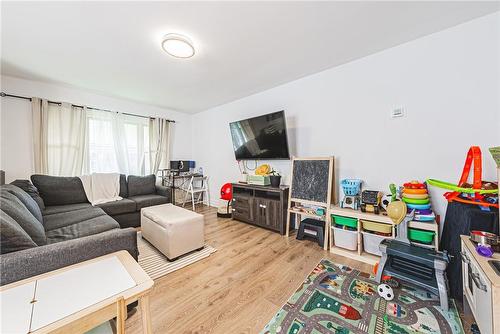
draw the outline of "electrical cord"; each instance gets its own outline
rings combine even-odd
[[[248,162],[246,159],[243,163],[245,168],[251,171],[253,171],[257,169],[258,161],[256,160],[254,160],[255,164],[253,169],[248,167]]]

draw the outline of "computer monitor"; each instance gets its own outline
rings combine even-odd
[[[189,161],[183,160],[179,161],[172,161],[170,162],[170,166],[172,170],[177,170],[180,172],[189,172],[189,169],[190,165]]]

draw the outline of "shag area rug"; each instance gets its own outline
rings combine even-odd
[[[203,259],[209,256],[216,251],[216,249],[207,245],[200,251],[195,251],[181,257],[174,261],[170,262],[165,256],[146,240],[142,238],[141,233],[137,233],[139,254],[138,262],[139,264],[153,280],[157,279],[174,271],[178,270]]]
[[[450,301],[450,309],[446,312],[442,311],[437,297],[425,291],[404,285],[394,290],[394,300],[387,302],[377,294],[377,284],[371,275],[343,265],[339,265],[323,259],[267,325],[261,333],[266,334],[301,334],[309,333],[314,334],[327,333],[344,334],[353,333],[398,334],[434,333],[453,334],[462,334],[464,331],[454,302]]]

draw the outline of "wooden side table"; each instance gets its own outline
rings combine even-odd
[[[4,286],[0,287],[1,313],[2,322],[0,329],[1,333],[83,333],[117,316],[117,333],[125,333],[126,305],[138,301],[141,309],[144,333],[152,333],[149,306],[149,294],[154,284],[152,280],[127,251],[120,251],[33,277]]]

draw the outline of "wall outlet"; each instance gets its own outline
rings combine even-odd
[[[403,107],[398,107],[400,108],[396,108],[391,111],[391,117],[394,118],[403,117],[405,115],[405,111]]]

